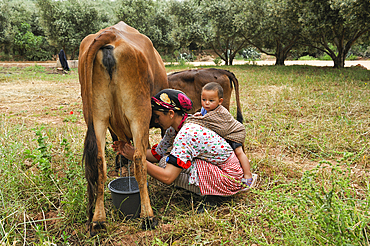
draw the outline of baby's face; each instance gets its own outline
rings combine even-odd
[[[219,98],[217,91],[209,90],[203,90],[201,96],[201,103],[203,108],[208,112],[214,110],[217,106],[222,104],[223,99],[221,98]]]

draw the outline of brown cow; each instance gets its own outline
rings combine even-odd
[[[224,92],[224,99],[222,104],[225,108],[229,109],[232,90],[234,84],[236,100],[237,108],[237,119],[239,122],[243,122],[243,118],[240,104],[239,91],[239,83],[234,74],[226,70],[211,68],[207,69],[196,69],[177,72],[168,75],[168,81],[170,88],[178,89],[182,91],[192,100],[193,104],[193,110],[189,113],[193,113],[201,109],[201,90],[204,85],[210,82],[216,82],[220,84],[223,88]]]
[[[135,148],[134,160],[135,177],[139,185],[141,201],[141,217],[152,218],[153,213],[149,198],[147,187],[147,171],[145,154],[149,140],[149,125],[151,117],[151,96],[163,89],[168,87],[167,77],[162,59],[148,38],[123,22],[122,22],[85,37],[80,46],[79,65],[79,76],[85,121],[88,127],[84,146],[83,160],[85,164],[85,176],[88,182],[87,187],[89,199],[88,208],[90,235],[95,235],[99,227],[105,222],[106,218],[104,207],[104,187],[106,180],[105,142],[106,134],[108,128],[117,135],[120,140],[128,141],[132,138]],[[94,200],[95,202],[95,211],[93,212]]]
[[[169,87],[183,91],[193,102],[193,108],[190,113],[198,112],[201,108],[201,90],[204,85],[210,82],[217,82],[222,86],[224,91],[224,95],[223,106],[229,109],[230,105],[231,95],[233,86],[235,88],[235,92],[237,109],[237,120],[242,123],[243,119],[240,103],[239,92],[239,83],[237,79],[233,73],[229,71],[221,69],[210,68],[206,69],[197,69],[181,71],[173,73],[168,75],[168,79]],[[127,159],[123,158],[124,162],[120,162],[119,156],[117,156],[115,163],[115,167],[117,171],[122,165],[127,164]],[[113,141],[117,141],[117,138],[114,133],[111,132],[111,134]],[[151,126],[161,128],[158,124],[151,122]],[[162,128],[162,136],[165,134]]]

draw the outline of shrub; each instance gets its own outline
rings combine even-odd
[[[244,49],[239,52],[239,53],[244,59],[251,60],[255,60],[260,59],[261,55],[262,54],[258,52],[255,48],[251,47]]]
[[[18,51],[19,55],[31,61],[43,60],[47,60],[51,59],[52,55],[48,50],[48,43],[45,38],[46,37],[40,36],[35,36],[31,31],[31,26],[27,23],[22,23],[19,28],[19,32],[15,35],[14,40],[14,48]]]
[[[299,57],[298,60],[316,60],[318,59],[309,55],[307,55],[305,56]]]
[[[347,60],[356,60],[359,58],[355,55],[351,54],[347,56],[346,59]]]
[[[219,57],[216,58],[212,61],[214,62],[216,66],[220,66],[222,62],[221,58]]]
[[[320,60],[332,60],[332,59],[328,54],[324,54],[324,55],[317,58]]]

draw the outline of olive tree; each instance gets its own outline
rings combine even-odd
[[[27,23],[22,23],[19,28],[19,32],[15,35],[14,40],[14,50],[17,50],[19,55],[24,58],[31,61],[49,60],[53,56],[48,50],[48,44],[44,36],[37,36],[32,32],[31,25]]]
[[[34,2],[30,1],[26,1],[16,0],[8,1],[0,0],[0,47],[8,54],[14,54],[16,51],[13,50],[14,46],[14,40],[16,35],[21,31],[20,29],[23,23],[29,24],[31,28],[30,30],[34,35],[39,36],[43,36],[43,31],[38,22],[38,17]]]
[[[239,23],[235,21],[236,17],[242,13],[243,9],[244,1],[237,2],[232,0],[224,0],[222,1],[214,0],[200,2],[203,7],[204,17],[208,22],[209,26],[209,31],[208,42],[216,53],[225,63],[225,65],[232,65],[233,60],[239,51],[246,46],[247,43],[243,35],[242,29],[239,27]]]
[[[302,24],[305,38],[302,44],[313,47],[329,55],[334,62],[334,67],[339,68],[344,67],[346,57],[351,47],[358,39],[370,30],[370,0],[295,0],[300,10],[299,14],[300,16],[299,20]]]
[[[116,16],[118,20],[122,21],[138,30],[141,33],[147,36],[152,41],[155,48],[160,49],[171,50],[175,46],[175,42],[171,35],[171,30],[173,26],[172,19],[168,17],[167,5],[166,1],[142,0],[121,0],[117,2],[116,11]]]
[[[174,40],[178,43],[179,47],[185,47],[194,46],[201,49],[207,45],[208,38],[211,34],[210,26],[207,19],[203,16],[203,8],[197,0],[190,0],[178,1],[174,0],[170,2],[169,9],[173,19],[173,28],[172,33]]]
[[[63,48],[66,53],[70,53],[73,60],[76,55],[76,53],[83,38],[92,33],[99,31],[102,27],[100,24],[102,19],[93,2],[86,0],[68,0],[64,1],[42,0],[37,0],[37,5],[39,9],[42,20],[42,24],[45,30],[48,39],[53,46]]]
[[[6,49],[5,48],[5,46],[9,44],[10,40],[9,34],[11,26],[11,24],[9,18],[10,18],[9,13],[9,8],[7,2],[3,0],[0,0],[0,50]]]
[[[235,21],[238,25],[240,30],[248,43],[254,46],[263,53],[276,57],[275,65],[284,65],[284,62],[292,48],[296,45],[301,35],[301,25],[298,20],[299,18],[297,6],[290,0],[255,0],[245,2],[242,12],[238,14]]]

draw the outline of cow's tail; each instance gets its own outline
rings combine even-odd
[[[84,145],[83,159],[82,160],[85,166],[85,177],[87,181],[88,204],[87,208],[88,216],[89,216],[88,223],[91,223],[93,215],[93,207],[95,203],[97,190],[98,174],[98,168],[101,164],[102,160],[98,158],[98,151],[97,140],[93,123],[92,102],[93,95],[92,86],[93,63],[97,53],[101,48],[115,40],[116,36],[113,31],[107,30],[98,35],[90,44],[87,50],[82,57],[81,62],[83,66],[83,77],[80,76],[80,82],[84,84],[82,94],[85,99],[84,104],[84,113],[87,114],[85,119],[87,124],[87,132]]]
[[[92,220],[93,214],[93,206],[95,203],[97,189],[98,173],[98,149],[94,127],[92,121],[88,126],[87,132],[84,145],[83,160],[82,160],[85,165],[85,177],[87,181],[88,204],[87,206],[88,220],[88,224],[90,224]]]
[[[242,123],[243,122],[243,118],[241,106],[240,102],[239,87],[239,83],[235,75],[231,72],[227,70],[225,70],[227,73],[230,80],[231,86],[231,88],[233,84],[235,89],[235,93],[237,108],[237,120]]]

